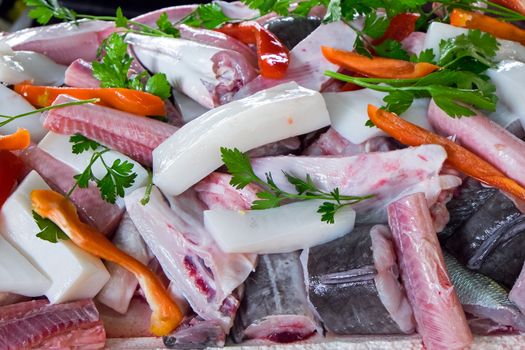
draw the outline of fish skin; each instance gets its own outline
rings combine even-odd
[[[128,156],[144,165],[151,167],[152,163],[152,150],[175,132],[178,128],[160,121],[94,104],[86,104],[53,109],[44,114],[44,127],[49,130],[64,135],[71,135],[78,133],[97,141]],[[76,101],[76,99],[66,95],[60,95],[54,100],[53,105]]]
[[[465,349],[474,341],[457,294],[447,273],[442,252],[423,193],[417,193],[404,197],[388,206],[388,219],[400,260],[401,276],[407,291],[408,298],[412,306],[417,325],[417,331],[422,336],[424,345],[428,350],[441,349]]]
[[[375,282],[379,272],[375,263],[371,233],[373,225],[363,225],[357,227],[350,233],[334,241],[318,246],[309,249],[307,261],[308,287],[309,299],[319,315],[326,329],[331,332],[344,335],[361,334],[401,334],[414,332],[413,316],[409,315],[412,325],[403,331],[384,305],[380,295],[380,290]],[[407,297],[403,292],[405,303]]]
[[[163,337],[163,342],[166,347],[170,349],[205,349],[209,347],[224,347],[226,339],[226,336],[220,324],[217,320],[205,320],[197,316],[192,316],[186,318],[183,322],[172,334]]]
[[[265,23],[265,27],[271,32],[276,35],[280,42],[285,45],[289,50],[293,49],[297,44],[308,36],[312,32],[321,25],[321,21],[319,18],[311,17],[296,17],[290,16],[288,17],[281,17],[273,19]]]
[[[525,315],[522,314],[516,305],[509,300],[509,294],[506,289],[490,278],[478,273],[469,270],[458,262],[452,255],[445,253],[444,257],[449,275],[463,307],[464,311],[481,318],[490,319],[496,323],[505,326],[509,326],[520,331],[525,331]]]
[[[481,273],[491,278],[506,287],[511,288],[520,273],[525,257],[525,217],[516,207],[513,202],[499,191],[484,203],[485,204],[448,239],[445,245],[451,254],[470,269]]]
[[[245,282],[244,298],[238,311],[233,330],[233,338],[235,342],[253,339],[278,343],[285,343],[309,338],[321,330],[309,305],[304,284],[304,277],[298,251],[290,253],[261,255],[256,269]]]

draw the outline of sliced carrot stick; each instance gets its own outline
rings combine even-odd
[[[46,107],[51,105],[58,95],[65,94],[80,99],[89,99],[96,98],[100,99],[99,104],[142,116],[165,116],[165,105],[163,100],[157,96],[146,92],[129,89],[119,88],[79,88],[59,87],[37,86],[26,84],[19,84],[14,87],[15,91],[25,97],[33,106],[40,107]]]
[[[181,323],[183,317],[182,313],[169,295],[157,276],[139,261],[116,248],[105,236],[88,225],[80,221],[75,207],[68,199],[56,192],[49,190],[36,190],[31,193],[31,199],[33,208],[39,215],[52,221],[60,227],[77,246],[94,255],[120,265],[134,274],[145,294],[146,299],[153,312],[151,318],[151,332],[158,336],[167,335]]]
[[[392,79],[404,79],[419,78],[427,75],[439,69],[438,66],[428,63],[414,63],[402,60],[380,57],[368,57],[354,52],[341,50],[330,47],[323,46],[322,49],[323,56],[331,62],[340,66],[350,71],[369,77]]]
[[[498,38],[508,40],[515,41],[525,45],[525,30],[507,22],[502,21],[495,18],[478,13],[471,12],[459,9],[454,9],[450,16],[450,24],[457,27],[461,27],[471,29],[477,29],[491,34]]]
[[[492,165],[468,150],[448,139],[428,131],[401,118],[394,114],[371,105],[368,105],[368,114],[370,119],[376,126],[384,131],[392,137],[405,145],[414,146],[418,146],[424,144],[437,144],[443,146],[447,153],[447,162],[456,169],[488,185],[498,188],[525,201],[525,188],[521,187],[518,183],[508,177]]]
[[[18,128],[16,132],[12,134],[4,136],[0,136],[0,150],[5,150],[9,151],[25,149],[30,145],[30,134],[28,130],[23,128]]]

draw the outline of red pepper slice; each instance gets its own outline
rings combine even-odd
[[[246,44],[255,44],[257,48],[258,61],[260,73],[263,77],[275,79],[280,79],[284,78],[290,62],[289,50],[282,44],[276,36],[258,23],[252,21],[227,24],[216,30],[237,39]]]
[[[4,203],[16,187],[19,179],[22,175],[24,169],[24,165],[22,161],[12,153],[8,151],[0,151],[0,209]]]
[[[419,14],[403,13],[405,14],[399,14],[393,17],[384,35],[380,38],[373,41],[373,45],[378,45],[389,39],[401,42],[403,40],[416,30],[416,23],[419,18]]]

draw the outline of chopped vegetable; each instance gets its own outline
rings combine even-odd
[[[45,107],[50,106],[59,95],[64,94],[80,99],[91,99],[96,98],[100,101],[97,103],[103,105],[138,115],[149,116],[163,116],[166,114],[164,102],[159,97],[146,92],[139,91],[121,88],[79,88],[59,87],[37,86],[26,84],[19,84],[14,87],[15,91],[22,95],[33,105],[39,107]]]
[[[5,150],[9,151],[14,150],[18,150],[27,148],[30,144],[31,140],[30,139],[30,134],[28,130],[23,128],[18,128],[16,132],[12,134],[3,136],[0,135],[0,151]]]
[[[0,179],[0,208],[16,187],[18,180],[21,176],[23,172],[24,166],[23,162],[17,157],[9,151],[0,151],[0,162],[1,166]]]
[[[275,35],[256,22],[249,22],[227,24],[217,29],[218,31],[231,36],[247,44],[255,44],[257,47],[258,62],[261,75],[268,78],[279,79],[283,78],[287,71],[290,60],[289,51],[279,40]]]
[[[73,154],[80,154],[91,149],[96,152],[94,152],[88,165],[82,173],[74,176],[76,183],[68,192],[67,197],[71,195],[77,186],[81,188],[87,188],[90,181],[94,181],[99,189],[102,198],[108,202],[114,204],[118,196],[123,198],[125,194],[124,189],[132,186],[137,176],[133,171],[134,164],[127,161],[116,159],[110,167],[104,160],[103,154],[109,151],[110,149],[102,145],[79,134],[71,136],[70,141],[73,144],[72,149]],[[92,167],[99,158],[107,173],[100,179],[93,174]]]
[[[403,13],[394,16],[388,25],[388,26],[384,32],[380,37],[373,41],[373,44],[376,45],[380,44],[387,40],[393,40],[399,42],[403,40],[416,30],[416,23],[420,16],[419,14],[407,13]]]
[[[440,68],[436,65],[424,62],[420,63],[414,63],[406,61],[379,57],[374,57],[370,58],[354,52],[339,50],[334,48],[323,46],[322,49],[323,54],[329,61],[346,69],[364,76],[391,79],[410,79],[423,77]]]
[[[508,40],[520,42],[521,44],[525,45],[525,30],[522,29],[512,24],[504,22],[495,18],[481,14],[458,9],[454,9],[450,17],[450,23],[455,26],[472,29],[477,29],[491,34],[498,38]]]
[[[183,315],[162,284],[157,276],[144,265],[134,258],[115,247],[105,236],[88,225],[80,221],[75,206],[65,197],[51,190],[36,190],[31,193],[32,206],[35,212],[43,218],[51,220],[77,245],[84,250],[94,255],[122,266],[134,274],[138,281],[153,312],[151,318],[151,332],[158,336],[166,335],[178,326],[182,320]]]
[[[447,162],[458,170],[488,185],[498,188],[503,191],[515,196],[521,200],[525,200],[525,189],[513,180],[507,177],[500,171],[484,160],[461,146],[446,138],[433,133],[417,126],[401,118],[394,114],[370,105],[368,105],[368,116],[374,124],[401,143],[411,146],[418,146],[424,144],[437,144],[443,146],[447,152]]]
[[[360,196],[341,195],[338,188],[336,188],[329,192],[325,192],[317,188],[308,174],[306,174],[305,180],[287,173],[285,175],[287,179],[295,188],[297,193],[289,193],[282,190],[273,181],[271,173],[266,173],[266,182],[256,175],[253,170],[248,156],[237,149],[229,149],[221,147],[221,157],[229,172],[233,175],[230,184],[237,189],[242,189],[249,184],[255,184],[261,186],[267,190],[257,193],[258,200],[253,202],[251,209],[258,210],[273,208],[281,206],[285,201],[292,200],[327,200],[318,207],[317,213],[323,214],[320,220],[333,225],[336,212],[345,207],[373,197],[372,195],[359,197]]]

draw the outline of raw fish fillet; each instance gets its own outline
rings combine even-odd
[[[110,307],[121,314],[126,314],[130,302],[138,285],[138,281],[133,274],[121,266],[111,262],[106,262],[106,266],[111,277],[97,296],[98,301]],[[149,251],[128,213],[125,213],[115,234],[112,240],[113,244],[122,251],[133,257],[142,263],[147,265],[151,258]]]
[[[481,318],[490,319],[496,323],[504,326],[508,326],[512,328],[523,332],[525,329],[525,317],[516,306],[509,299],[509,293],[501,286],[493,280],[481,274],[470,271],[449,254],[444,253],[444,258],[450,277],[465,312]]]
[[[97,55],[97,51],[104,38],[114,31],[114,23],[109,21],[87,20],[79,20],[77,25],[71,22],[55,24],[53,25],[30,28],[7,34],[3,38],[8,45],[15,51],[32,51],[44,54],[51,59],[60,64],[68,65],[79,58],[89,61],[95,60]]]
[[[233,291],[242,284],[254,268],[255,260],[253,256],[241,254],[226,254],[219,249],[203,225],[203,211],[208,208],[198,199],[193,191],[188,191],[182,195],[170,200],[171,204],[171,209],[158,189],[154,187],[152,191],[150,202],[144,206],[139,202],[144,193],[143,189],[138,190],[125,198],[126,206],[131,218],[148,246],[159,262],[168,278],[179,287],[195,312],[205,320],[218,320],[226,333],[231,326],[239,302]]]
[[[428,115],[430,122],[436,131],[446,136],[454,135],[459,142],[466,148],[492,164],[508,176],[515,180],[520,184],[525,185],[525,142],[520,139],[496,123],[481,114],[466,118],[451,118],[432,101],[429,107]]]
[[[86,61],[82,59],[77,59],[71,63],[65,72],[65,84],[72,87],[96,88],[100,87],[100,81],[93,76],[93,71],[91,63]]]
[[[209,209],[228,209],[232,210],[245,209],[249,209],[253,201],[257,199],[256,194],[260,189],[252,184],[249,185],[241,190],[237,190],[229,184],[231,180],[232,176],[229,174],[214,172],[193,187],[201,201],[203,201]]]
[[[0,306],[4,306],[13,304],[28,300],[30,298],[19,295],[11,293],[4,292],[0,292]]]
[[[372,226],[357,226],[352,232],[336,240],[310,249],[304,253],[309,300],[315,308],[327,330],[334,333],[346,335],[357,334],[401,334],[415,332],[415,323],[413,314],[404,289],[399,280],[399,272],[394,244],[389,229],[382,225]]]
[[[386,205],[407,194],[424,191],[429,206],[436,203],[442,190],[458,186],[461,182],[459,178],[451,175],[439,176],[447,152],[439,145],[427,145],[418,147],[386,152],[371,153],[348,157],[320,157],[288,156],[259,158],[252,161],[252,165],[256,174],[261,178],[265,178],[265,173],[271,172],[275,183],[283,190],[294,193],[296,189],[284,178],[283,171],[304,179],[306,174],[310,175],[313,181],[321,190],[330,192],[337,186],[342,194],[360,196],[372,194],[376,196],[353,206],[358,213],[357,222],[368,221],[374,223],[386,222]]]
[[[474,270],[488,276],[506,287],[511,288],[520,273],[525,257],[525,217],[510,199],[499,191],[487,200],[446,242],[446,247],[458,260],[466,265],[469,269]]]
[[[290,52],[290,64],[284,79],[270,79],[259,76],[239,90],[235,96],[235,100],[250,96],[259,91],[273,87],[286,82],[294,81],[301,86],[317,91],[321,91],[322,87],[331,79],[323,74],[327,70],[337,71],[340,67],[327,61],[322,54],[321,50],[321,46],[328,46],[351,51],[357,34],[348,26],[341,22],[335,22],[328,24],[324,24],[315,29],[312,33],[293,48]]]
[[[509,294],[509,298],[521,311],[521,312],[525,314],[525,264],[522,269],[520,274],[514,284]]]
[[[124,314],[119,313],[108,307],[97,302],[97,308],[100,314],[100,318],[103,323],[108,338],[125,338],[148,337],[152,337],[153,335],[150,329],[150,322],[152,311],[145,299],[141,297],[134,297],[130,302],[126,313]]]
[[[44,127],[51,131],[61,134],[68,135],[78,133],[95,140],[130,157],[144,165],[151,167],[152,163],[152,150],[179,129],[168,124],[152,119],[93,104],[86,104],[54,109],[45,113]],[[61,104],[77,100],[66,95],[60,95],[52,104]]]
[[[429,350],[440,349],[463,349],[469,347],[473,339],[457,294],[448,276],[442,252],[432,222],[425,198],[424,193],[417,193],[402,198],[388,206],[388,217],[398,255],[400,261],[401,275],[416,320],[417,330],[423,339],[424,346]]]
[[[304,282],[303,272],[299,256],[299,251],[290,253],[263,255],[259,258],[259,263],[255,271],[245,283],[245,295],[238,313],[233,331],[233,337],[236,342],[241,342],[247,340],[258,340],[276,343],[287,343],[304,340],[321,333],[321,329],[308,302]]]
[[[23,303],[0,307],[0,349],[13,350],[31,348],[48,349],[52,348],[93,349],[102,349],[105,343],[106,335],[97,309],[91,300],[84,300],[62,304],[49,305],[46,300],[36,300]]]
[[[224,347],[226,339],[226,336],[220,322],[216,320],[205,320],[197,316],[190,316],[184,320],[182,324],[171,334],[163,337],[163,342],[166,347],[170,349],[206,349],[209,347]]]
[[[77,208],[80,218],[86,223],[94,227],[107,235],[111,235],[117,227],[121,219],[124,209],[115,204],[111,204],[105,201],[101,198],[99,189],[94,184],[90,183],[88,188],[84,189],[80,188],[75,189],[70,198]],[[75,182],[74,177],[77,173],[74,169],[53,157],[35,145],[28,148],[20,152],[19,157],[32,169],[36,170],[44,179],[52,189],[62,194],[66,194],[74,186]]]

